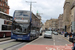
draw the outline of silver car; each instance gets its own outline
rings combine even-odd
[[[48,37],[51,38],[52,38],[52,31],[46,31],[44,34],[44,38]]]

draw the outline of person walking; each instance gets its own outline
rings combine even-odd
[[[70,31],[69,36],[70,37],[72,37],[72,33]]]

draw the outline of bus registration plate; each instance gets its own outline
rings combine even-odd
[[[18,38],[18,40],[22,40],[22,38]]]
[[[24,37],[21,35],[16,35],[19,37]]]

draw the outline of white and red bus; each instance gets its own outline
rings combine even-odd
[[[11,36],[11,29],[12,21],[4,19],[1,19],[0,17],[0,37],[6,37]]]

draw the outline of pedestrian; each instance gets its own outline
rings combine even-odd
[[[72,50],[75,50],[75,41],[74,43],[75,39],[75,32],[71,35],[73,35],[73,46]]]
[[[66,33],[66,37],[68,37],[69,33],[67,31]]]
[[[72,37],[72,33],[70,31],[69,36],[70,37]]]
[[[64,36],[67,37],[67,32],[65,32]]]

